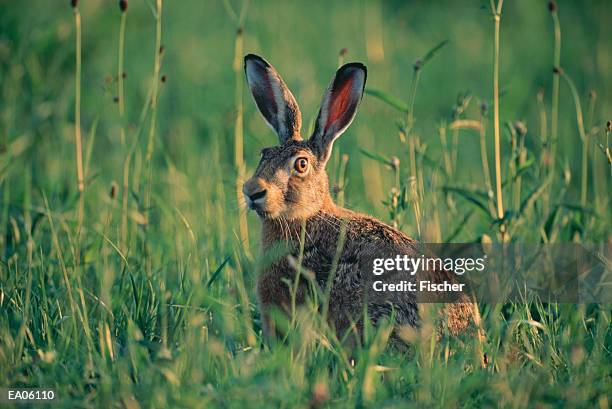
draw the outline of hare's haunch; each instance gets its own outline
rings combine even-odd
[[[333,143],[352,122],[363,94],[367,74],[366,67],[360,63],[350,63],[339,68],[324,95],[312,135],[306,141],[300,136],[301,114],[295,99],[276,70],[261,57],[250,54],[245,57],[245,70],[248,83],[255,101],[266,122],[278,134],[280,145],[262,149],[260,162],[252,177],[244,183],[243,191],[248,207],[256,212],[262,220],[262,241],[264,253],[282,243],[288,245],[293,257],[282,257],[266,268],[258,279],[257,291],[259,298],[265,335],[270,336],[274,331],[274,323],[269,314],[272,308],[288,311],[291,305],[291,292],[286,282],[293,282],[297,270],[290,260],[299,258],[300,230],[305,226],[302,260],[304,268],[315,273],[316,280],[322,288],[326,287],[338,246],[342,246],[331,284],[328,320],[341,337],[353,324],[359,329],[362,325],[365,302],[369,317],[375,325],[381,318],[393,316],[398,324],[419,327],[419,314],[415,295],[411,293],[387,294],[384,298],[372,293],[366,283],[371,279],[373,259],[378,258],[394,258],[398,255],[418,256],[414,240],[376,219],[335,205],[329,193],[329,181],[325,168],[330,156]],[[472,319],[473,305],[466,303],[450,304],[444,309],[450,333],[459,333],[467,327]],[[297,287],[296,302],[303,302],[307,294],[307,285],[302,283]]]

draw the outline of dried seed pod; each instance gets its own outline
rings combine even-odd
[[[397,156],[393,156],[390,160],[390,166],[395,170],[397,170],[398,169],[400,165],[400,161],[398,157]]]
[[[555,0],[550,0],[548,3],[548,8],[551,13],[553,13],[557,12],[558,8],[557,4]]]
[[[128,11],[127,10],[128,6],[128,1],[126,0],[120,0],[119,3],[119,7],[121,11],[122,12]]]
[[[486,116],[488,111],[488,106],[487,102],[483,101],[480,105],[480,109],[481,113],[482,116]]]
[[[71,6],[72,8],[76,8],[78,5],[78,0],[71,0]]]
[[[527,128],[526,124],[522,121],[517,121],[514,123],[514,127],[517,133],[521,136],[523,136],[527,134]]]
[[[112,200],[116,199],[117,195],[117,191],[118,189],[117,184],[113,181],[111,184],[109,195],[110,199]]]

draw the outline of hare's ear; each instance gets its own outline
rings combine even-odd
[[[360,63],[350,63],[339,68],[323,97],[314,132],[309,141],[319,157],[323,161],[328,161],[333,143],[346,129],[354,118],[365,87],[367,72],[366,67]]]
[[[258,107],[264,118],[270,127],[278,134],[281,145],[291,139],[300,140],[301,114],[294,97],[276,70],[266,61],[257,55],[249,54],[244,57],[244,67],[247,79],[251,92]]]

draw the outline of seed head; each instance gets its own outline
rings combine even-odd
[[[390,160],[389,163],[391,167],[395,170],[397,170],[398,169],[400,165],[400,161],[398,157],[397,156],[393,156]]]
[[[167,81],[167,77],[165,74],[161,76],[161,82],[164,83]]]
[[[544,166],[549,167],[553,164],[552,160],[552,156],[549,150],[547,149],[543,151],[542,162]]]
[[[339,56],[344,57],[348,54],[348,48],[345,47],[341,49],[339,53]]]
[[[589,93],[589,98],[594,100],[595,99],[597,98],[597,92],[595,90],[591,90]]]
[[[527,134],[527,128],[526,124],[522,121],[517,121],[514,123],[514,127],[517,133],[521,136],[523,136]]]
[[[119,7],[121,11],[122,12],[126,12],[128,8],[128,1],[126,0],[120,0],[119,3]]]
[[[390,191],[391,197],[391,204],[392,208],[397,208],[399,203],[400,190],[395,187],[392,187]]]
[[[127,78],[127,74],[124,70],[124,72],[122,72],[122,78],[125,79]]]
[[[117,96],[113,97],[113,101],[114,103],[118,103],[119,102],[119,98],[120,97]]]
[[[113,181],[111,184],[110,192],[109,193],[109,197],[113,200],[117,197],[117,193],[118,187],[117,189],[117,184]]]
[[[78,5],[78,0],[71,0],[71,6],[72,8],[76,8]]]
[[[567,164],[564,168],[564,172],[563,173],[564,177],[564,181],[567,186],[569,186],[571,182],[572,178],[572,175],[571,170]]]
[[[612,120],[608,120],[606,125],[607,129],[608,132],[612,132]]]
[[[159,54],[162,55],[164,54],[165,50],[165,46],[163,45],[161,45],[159,49]]]
[[[413,66],[414,70],[417,71],[422,67],[423,63],[420,59],[418,60],[416,60]]]
[[[486,116],[488,111],[488,104],[486,102],[482,102],[480,105],[480,109],[482,116]]]
[[[553,73],[557,75],[559,75],[563,74],[563,69],[560,67],[553,67]]]
[[[548,3],[548,8],[551,13],[556,13],[558,9],[558,8],[557,4],[555,0],[550,0]]]
[[[242,26],[238,28],[236,32],[236,36],[237,35],[239,36],[243,34],[243,28]]]

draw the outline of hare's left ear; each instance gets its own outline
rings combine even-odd
[[[314,132],[309,141],[321,161],[326,162],[329,158],[333,143],[348,127],[353,120],[362,97],[366,81],[367,73],[366,67],[360,63],[350,63],[339,68],[323,97]]]
[[[294,97],[276,70],[265,59],[253,54],[245,55],[244,62],[244,66],[248,84],[255,101],[261,113],[269,126],[277,133],[281,145],[290,140],[300,140],[301,114],[297,103]]]

